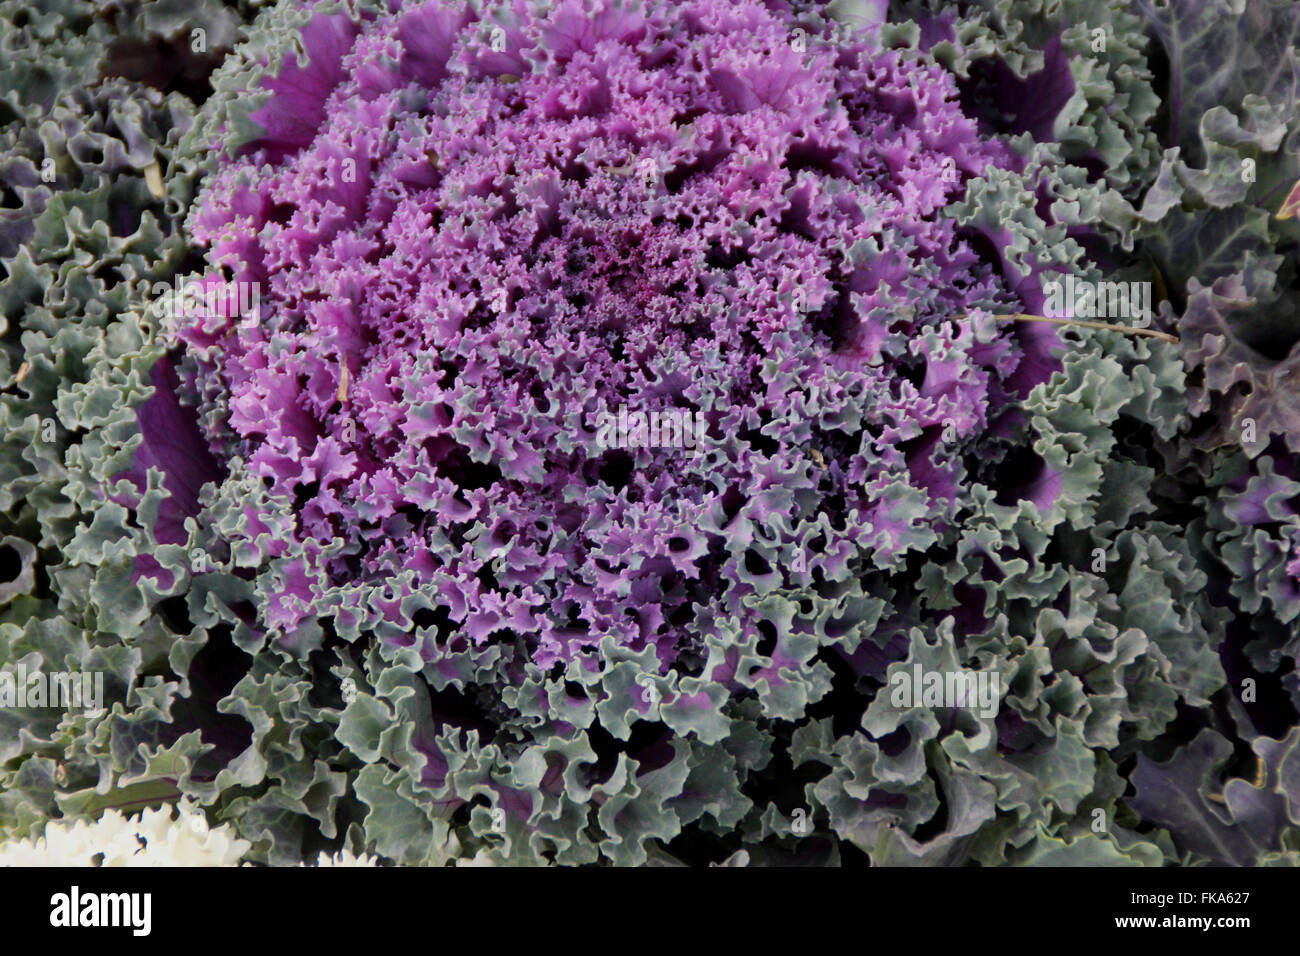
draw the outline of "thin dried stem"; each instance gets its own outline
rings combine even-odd
[[[1178,337],[1157,330],[1125,326],[1082,319],[1060,318],[1018,313],[1005,315],[991,314],[991,318],[1002,321],[1023,321],[1042,322],[1061,325],[1077,325],[1097,329],[1156,338],[1174,344],[1179,342]],[[962,314],[956,318],[969,318],[969,314]]]

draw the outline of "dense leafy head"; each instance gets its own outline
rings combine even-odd
[[[260,287],[260,321],[218,315],[191,321],[181,333],[228,396],[230,417],[213,433],[296,512],[295,566],[268,623],[290,633],[313,609],[313,590],[356,579],[379,582],[410,568],[410,588],[435,596],[471,642],[521,635],[542,667],[594,649],[605,635],[636,650],[652,645],[662,666],[703,645],[700,610],[711,607],[758,625],[742,599],[810,578],[790,567],[817,542],[828,560],[891,569],[949,513],[969,453],[1014,398],[1024,353],[1007,329],[963,320],[976,306],[1021,306],[943,210],[968,179],[1016,162],[1005,146],[984,142],[960,109],[952,77],[911,53],[881,50],[873,34],[812,36],[760,3],[612,4],[598,14],[573,1],[535,12],[520,3],[477,17],[459,5],[423,3],[360,22],[321,14],[304,31],[309,66],[288,62],[253,117],[265,130],[211,179],[190,222],[226,278]],[[611,449],[599,425],[625,407],[632,413],[683,411],[702,424],[702,447]]]

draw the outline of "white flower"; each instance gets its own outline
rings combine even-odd
[[[344,849],[331,858],[328,854],[322,851],[315,865],[320,866],[345,867],[374,867],[379,865],[379,859],[363,853],[359,856],[355,856],[349,851]]]
[[[108,810],[96,821],[50,821],[41,836],[33,840],[14,841],[0,845],[0,866],[20,867],[89,866],[118,867],[193,866],[234,866],[251,847],[251,842],[236,838],[230,826],[209,827],[201,811],[187,799],[175,805],[145,810],[130,819],[116,810]]]

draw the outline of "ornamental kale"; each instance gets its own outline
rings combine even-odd
[[[192,393],[220,396],[207,444],[265,485],[264,507],[247,502],[230,548],[259,550],[280,583],[264,595],[269,640],[302,651],[302,622],[337,603],[336,624],[352,634],[362,588],[385,587],[382,637],[415,648],[432,667],[451,656],[431,639],[411,644],[412,616],[444,609],[453,654],[490,646],[516,647],[519,663],[599,670],[601,641],[653,656],[650,677],[682,664],[706,678],[713,694],[767,682],[759,697],[817,674],[804,653],[778,646],[771,663],[741,677],[720,658],[710,666],[701,616],[735,623],[740,644],[761,640],[759,598],[841,575],[846,564],[889,573],[934,539],[988,433],[1012,428],[1020,397],[1045,377],[1049,337],[950,316],[1016,304],[1008,279],[981,259],[953,220],[938,215],[969,178],[1023,165],[961,115],[952,77],[901,52],[810,36],[802,51],[789,46],[786,22],[757,4],[610,11],[591,18],[576,4],[474,24],[466,11],[433,4],[358,26],[342,16],[313,19],[304,37],[318,82],[290,62],[252,118],[266,129],[212,176],[190,219],[191,234],[230,282],[267,288],[260,322],[208,313],[182,327]],[[686,454],[646,447],[607,451],[596,444],[598,414],[624,404],[649,413],[686,408],[707,422],[703,447]],[[259,548],[268,520],[290,515],[285,534]],[[704,689],[683,712],[712,706]],[[412,36],[446,38],[428,48]]]
[[[898,0],[359,0],[123,5],[116,16],[67,0],[34,23],[2,5],[4,47],[50,66],[7,100],[0,239],[5,492],[0,513],[0,665],[106,674],[103,712],[0,707],[0,832],[35,841],[51,819],[96,820],[123,804],[193,801],[248,860],[281,865],[368,854],[399,864],[1293,864],[1299,861],[1300,441],[1294,220],[1300,11],[1270,0],[1233,10],[1230,73],[1206,70],[1217,4]],[[1056,310],[1061,288],[1097,290],[1086,311]],[[1112,306],[1130,286],[1156,307],[1142,318]],[[68,32],[95,39],[97,59],[80,56]],[[1268,68],[1250,58],[1258,37],[1273,45]]]

